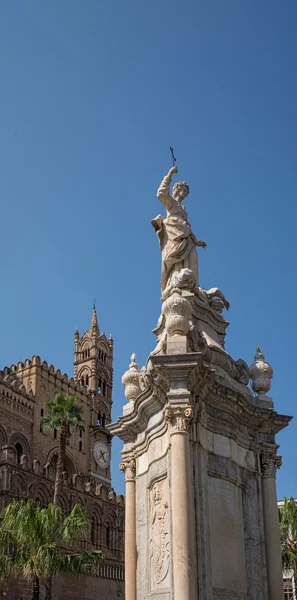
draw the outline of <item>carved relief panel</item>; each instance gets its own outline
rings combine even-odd
[[[149,491],[149,506],[150,548],[150,585],[151,591],[160,589],[169,586],[170,547],[169,544],[169,518],[168,495],[168,481],[167,477],[153,483]]]

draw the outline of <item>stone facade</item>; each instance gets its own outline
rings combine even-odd
[[[75,334],[74,378],[70,378],[36,356],[31,359],[0,371],[0,505],[1,509],[14,498],[20,499],[30,497],[41,505],[45,505],[52,501],[54,488],[55,468],[59,440],[57,431],[42,431],[41,420],[46,410],[46,403],[59,392],[75,396],[83,408],[84,432],[79,429],[73,431],[68,446],[64,477],[64,486],[60,501],[63,511],[67,514],[78,501],[86,508],[92,523],[91,538],[82,543],[82,548],[102,548],[106,557],[106,564],[98,573],[98,578],[83,578],[72,582],[60,580],[55,586],[54,600],[78,597],[82,600],[94,599],[94,589],[98,590],[102,599],[124,598],[124,497],[116,495],[111,485],[110,467],[111,445],[111,436],[105,427],[111,422],[113,357],[113,341],[100,332],[94,306],[91,328],[80,337],[77,330]],[[19,597],[19,583],[6,589],[0,585],[0,593],[6,592],[7,600],[14,600]],[[30,596],[22,582],[22,599],[27,600]]]
[[[272,369],[258,346],[254,363],[249,367],[243,359],[234,360],[225,347],[225,336],[228,323],[220,313],[230,305],[221,291],[216,288],[206,291],[199,286],[197,265],[193,253],[193,245],[202,245],[191,232],[186,213],[180,205],[188,190],[185,183],[181,182],[182,198],[175,192],[170,196],[169,187],[172,175],[178,170],[173,166],[158,189],[158,197],[168,210],[166,220],[159,216],[153,222],[159,237],[162,254],[162,312],[154,332],[157,336],[157,346],[139,372],[134,354],[129,369],[123,376],[126,399],[122,416],[107,428],[124,441],[120,468],[126,473],[126,600],[283,600],[283,591],[275,476],[281,460],[277,453],[275,435],[289,423],[290,418],[275,412],[272,399],[265,394],[270,388]],[[252,390],[248,385],[252,379]]]

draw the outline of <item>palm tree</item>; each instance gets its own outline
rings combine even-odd
[[[53,503],[57,504],[63,484],[63,473],[65,464],[67,441],[68,438],[71,434],[71,428],[78,425],[83,431],[82,407],[78,407],[75,396],[67,396],[61,393],[58,393],[53,401],[47,404],[48,413],[42,420],[42,427],[45,429],[50,429],[54,428],[60,430],[60,436],[58,458],[56,469],[56,473],[54,495]]]
[[[279,509],[279,517],[281,536],[281,541],[282,563],[284,571],[293,571],[295,586],[297,582],[297,509],[296,500],[292,497],[288,498],[290,499],[284,498],[284,503]]]
[[[63,472],[65,468],[65,464],[67,441],[71,434],[71,427],[78,425],[83,429],[82,408],[77,405],[75,396],[66,396],[62,393],[58,393],[53,401],[47,404],[48,411],[47,415],[43,418],[41,424],[44,429],[55,429],[60,430],[60,438],[57,465],[56,466],[56,472],[53,503],[57,505],[63,484]],[[52,600],[52,576],[46,579],[46,593],[45,600]]]
[[[23,501],[14,501],[6,507],[1,515],[2,521],[0,528],[0,579],[6,582],[12,578],[22,576],[32,583],[32,600],[39,600],[40,580],[51,578],[58,574],[69,574],[73,575],[94,574],[103,561],[103,553],[99,551],[82,551],[78,552],[72,549],[73,544],[83,539],[90,531],[90,523],[85,510],[81,505],[77,504],[65,519],[61,510],[57,505],[51,504],[42,509],[35,504],[33,500]]]

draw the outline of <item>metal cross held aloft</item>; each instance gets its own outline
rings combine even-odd
[[[174,157],[174,152],[173,147],[170,146],[170,151],[172,156],[173,166],[175,166],[176,160],[175,155]]]

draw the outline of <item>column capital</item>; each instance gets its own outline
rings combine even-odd
[[[136,473],[136,461],[134,457],[133,456],[129,456],[124,459],[123,460],[119,465],[120,470],[124,472],[125,474],[125,481],[135,481]]]
[[[276,470],[281,467],[282,463],[282,457],[280,456],[273,455],[266,453],[262,453],[260,459],[262,477],[271,477],[275,478],[276,474]]]
[[[179,432],[187,432],[191,423],[193,416],[194,411],[193,406],[189,405],[184,407],[178,406],[165,406],[165,420],[167,423],[171,434]]]

